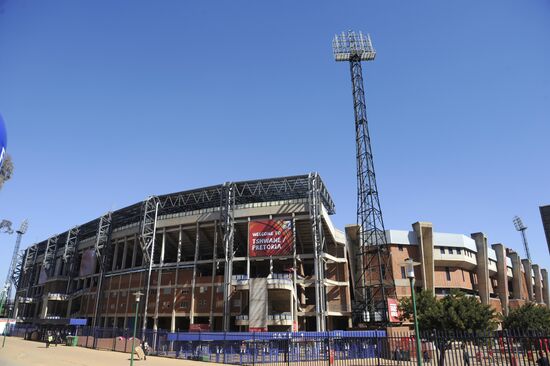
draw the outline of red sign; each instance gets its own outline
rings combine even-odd
[[[401,322],[400,315],[401,315],[398,308],[398,299],[388,298],[387,301],[388,308],[389,320],[392,323],[397,323]]]
[[[249,256],[255,257],[266,256],[264,257],[291,255],[293,251],[294,239],[292,220],[263,220],[261,221],[251,221],[249,224],[248,240],[249,244]]]
[[[249,327],[249,332],[267,332],[268,330],[268,328],[266,327]]]
[[[189,327],[189,331],[192,332],[206,332],[210,331],[210,325],[208,324],[190,324]]]

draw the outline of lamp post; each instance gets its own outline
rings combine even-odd
[[[134,357],[135,343],[137,324],[137,320],[140,297],[144,294],[138,291],[133,294],[134,295],[136,299],[135,312],[134,325],[132,343],[130,365],[133,366]]]
[[[421,263],[415,262],[410,258],[408,258],[404,261],[406,271],[406,275],[409,280],[410,284],[411,294],[413,309],[413,316],[415,331],[416,346],[417,350],[416,354],[417,358],[417,365],[422,366],[421,348],[421,344],[419,332],[419,327],[417,318],[416,299],[414,285],[415,280],[415,276],[414,267]]]
[[[13,304],[10,303],[8,306],[7,321],[4,330],[2,346],[2,348],[4,348],[7,334],[8,332],[10,316],[11,313],[13,308]]]

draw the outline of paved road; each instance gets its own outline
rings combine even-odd
[[[5,348],[0,348],[0,366],[26,366],[28,365],[37,366],[108,366],[129,365],[129,354],[117,352],[92,350],[80,347],[53,346],[46,348],[44,343],[40,343],[32,341],[25,341],[20,338],[8,337],[6,340]],[[135,366],[221,366],[218,364],[170,359],[166,358],[149,356],[146,361],[136,361]]]

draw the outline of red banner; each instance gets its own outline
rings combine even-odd
[[[210,325],[208,324],[190,324],[189,327],[189,331],[192,332],[206,332],[210,331]]]
[[[399,309],[398,308],[398,299],[388,298],[387,301],[389,318],[389,322],[393,323],[397,323],[401,322]]]
[[[291,255],[293,251],[294,239],[292,220],[263,220],[261,221],[251,221],[249,224],[248,240],[249,244],[249,256],[253,257],[266,256],[264,257]]]
[[[267,332],[268,330],[268,328],[266,327],[249,327],[248,331],[251,332]]]

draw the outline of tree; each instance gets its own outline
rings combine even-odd
[[[550,310],[545,306],[540,306],[533,303],[528,303],[520,307],[512,310],[511,310],[508,315],[503,318],[503,329],[525,332],[534,332],[548,334],[550,333]]]
[[[13,162],[10,155],[6,154],[2,165],[0,169],[0,189],[1,189],[5,181],[9,180],[11,177],[13,173],[14,167]]]
[[[438,300],[430,291],[422,291],[417,296],[417,315],[419,326],[421,332],[430,332],[435,331],[444,333],[455,332],[474,332],[494,330],[496,327],[496,313],[490,306],[481,304],[474,296],[468,296],[462,292],[454,290],[447,296]],[[439,365],[444,366],[445,353],[451,340],[440,336],[435,337],[435,344],[439,351]],[[412,303],[411,298],[402,298],[399,306],[403,320],[412,320]]]

